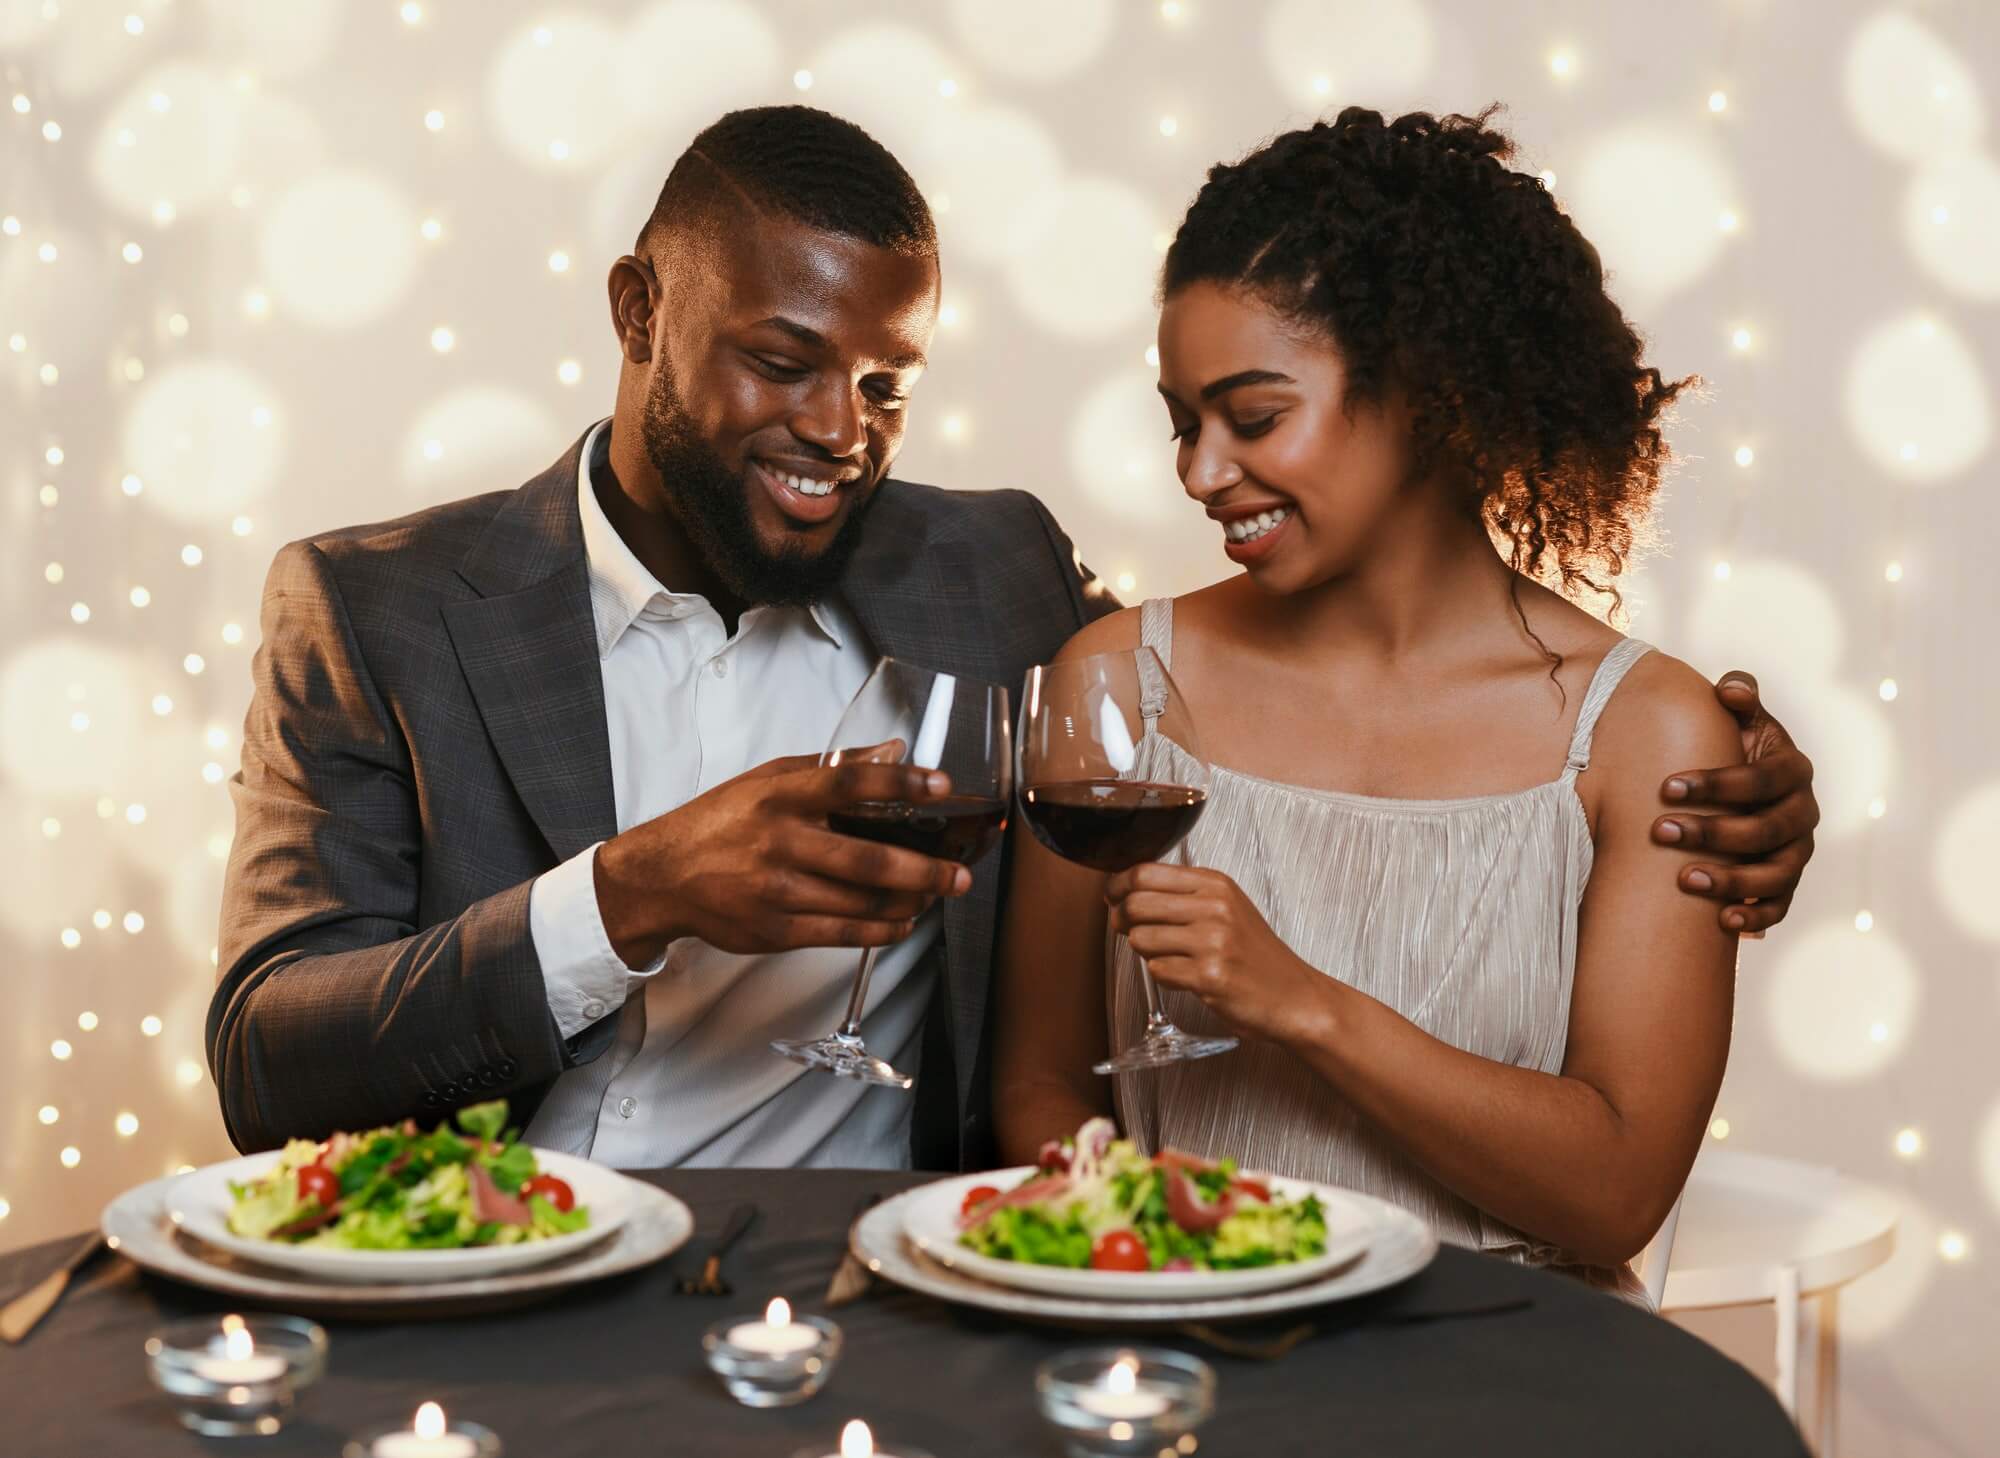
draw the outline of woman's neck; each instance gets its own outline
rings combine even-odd
[[[1439,648],[1486,635],[1477,629],[1505,614],[1505,632],[1518,633],[1518,620],[1509,597],[1516,576],[1496,551],[1482,519],[1465,510],[1463,491],[1435,480],[1414,484],[1380,525],[1360,561],[1350,571],[1272,606],[1289,644],[1303,650],[1365,656],[1388,664],[1420,653],[1434,661]]]

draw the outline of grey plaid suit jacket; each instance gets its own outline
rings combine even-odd
[[[506,1094],[523,1125],[556,1075],[609,1049],[616,1013],[565,1041],[551,1018],[527,916],[533,878],[616,830],[607,730],[576,498],[580,438],[561,460],[520,488],[455,502],[392,522],[332,532],[285,546],[268,575],[240,772],[232,782],[238,824],[221,906],[220,975],[207,1020],[206,1045],[231,1139],[244,1150],[414,1117],[430,1122],[463,1103]],[[1039,501],[1023,492],[959,493],[885,480],[843,584],[845,598],[879,653],[1013,687],[1088,620],[1116,607]],[[1004,867],[996,854],[976,868],[972,892],[947,904],[919,1087],[914,1156],[920,1168],[984,1163],[991,1140],[988,1049],[989,961]]]

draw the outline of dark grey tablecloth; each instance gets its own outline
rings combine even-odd
[[[229,1309],[224,1297],[141,1274],[121,1257],[101,1257],[24,1345],[0,1349],[0,1453],[9,1458],[126,1458],[130,1455],[336,1456],[346,1435],[407,1418],[424,1398],[497,1431],[510,1458],[687,1454],[768,1458],[833,1450],[843,1421],[862,1416],[885,1446],[908,1444],[944,1458],[1057,1454],[1034,1409],[1032,1368],[1053,1351],[1102,1338],[1028,1326],[883,1287],[837,1313],[847,1350],[827,1389],[800,1408],[756,1413],[733,1404],[703,1365],[698,1338],[708,1324],[783,1293],[801,1310],[816,1311],[859,1200],[918,1178],[858,1172],[707,1171],[648,1176],[693,1206],[699,1233],[682,1258],[529,1308],[472,1319],[383,1324],[329,1323],[330,1370],[277,1437],[204,1441],[182,1430],[147,1377],[141,1343],[152,1328],[181,1316]],[[1797,1435],[1768,1392],[1743,1369],[1672,1325],[1565,1279],[1447,1248],[1428,1271],[1383,1296],[1324,1309],[1319,1334],[1274,1363],[1229,1358],[1179,1336],[1164,1341],[1205,1355],[1218,1369],[1218,1412],[1200,1432],[1201,1454],[1486,1455],[1703,1458],[1805,1454]],[[738,1200],[757,1202],[761,1220],[727,1264],[738,1294],[719,1302],[674,1294],[674,1280]],[[0,1300],[39,1278],[71,1243],[59,1242],[0,1258]],[[1444,1316],[1513,1299],[1532,1304],[1500,1315]]]

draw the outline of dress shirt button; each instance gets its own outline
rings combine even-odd
[[[622,1118],[631,1119],[636,1112],[638,1106],[635,1098],[628,1096],[621,1099],[618,1105],[618,1111]]]
[[[715,677],[720,678],[726,677],[728,673],[728,664],[726,659],[719,657],[711,661],[711,671]]]
[[[594,1021],[604,1016],[606,1010],[604,1005],[601,1001],[593,999],[584,1004],[582,1011],[587,1018]]]

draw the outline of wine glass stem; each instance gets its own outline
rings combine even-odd
[[[1147,1029],[1149,1034],[1171,1026],[1162,1006],[1160,994],[1143,957],[1140,962],[1141,974],[1140,978],[1147,1011]]]
[[[837,1035],[845,1039],[859,1039],[861,1031],[860,1025],[877,948],[865,949],[861,956],[846,1015]]]

